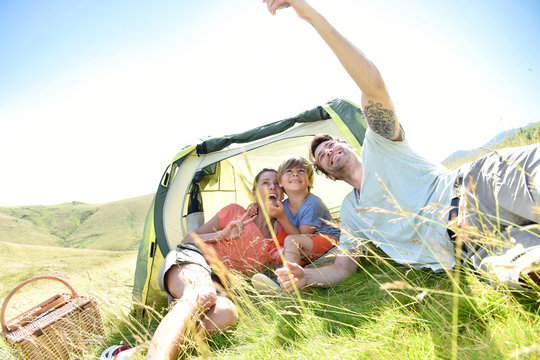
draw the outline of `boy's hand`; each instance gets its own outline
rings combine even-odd
[[[300,289],[307,285],[304,270],[301,266],[295,263],[286,263],[285,267],[279,268],[275,271],[282,288],[289,292],[293,292],[295,288]]]
[[[247,217],[250,218],[257,215],[258,213],[258,207],[256,203],[250,203],[252,204],[248,205],[246,212],[248,214]]]
[[[274,218],[279,220],[282,216],[286,215],[285,212],[283,204],[280,202],[277,202],[269,204],[268,213],[268,214],[270,218]]]

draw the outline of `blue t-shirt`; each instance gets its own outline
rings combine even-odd
[[[316,227],[314,234],[320,234],[329,235],[339,239],[340,235],[340,230],[337,228],[325,222],[326,221],[333,222],[331,215],[328,209],[321,199],[310,192],[295,215],[292,215],[289,209],[288,203],[288,199],[283,201],[284,208],[287,215],[292,224],[297,227],[301,225],[308,225]]]

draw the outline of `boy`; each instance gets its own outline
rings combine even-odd
[[[304,265],[316,259],[325,253],[338,243],[340,231],[337,227],[332,225],[332,217],[327,207],[319,197],[311,193],[314,179],[314,173],[312,165],[304,158],[299,156],[295,156],[283,161],[278,170],[278,180],[279,184],[287,195],[287,199],[281,203],[277,203],[269,208],[269,216],[278,220],[288,235],[282,240],[278,238],[279,248],[274,247],[269,250],[270,261],[278,265],[282,263],[279,249],[282,251],[285,261]],[[272,280],[261,274],[256,274],[253,278],[253,284],[258,290],[262,290],[278,286]],[[260,285],[266,283],[266,286]]]

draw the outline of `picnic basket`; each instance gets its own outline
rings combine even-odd
[[[44,275],[34,277],[23,282],[13,289],[6,298],[1,309],[1,319],[2,333],[7,344],[11,347],[21,360],[60,360],[69,359],[74,355],[80,355],[84,349],[104,338],[104,330],[97,302],[93,298],[79,295],[65,280],[55,276]],[[62,283],[69,289],[70,293],[57,294],[17,316],[8,322],[5,321],[5,313],[10,300],[23,286],[39,280],[53,280]]]

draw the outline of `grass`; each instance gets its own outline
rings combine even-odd
[[[235,327],[207,340],[192,335],[183,354],[187,358],[237,359],[379,359],[383,358],[404,359],[451,359],[454,348],[458,359],[531,359],[540,357],[540,316],[537,295],[492,288],[466,272],[462,273],[458,291],[454,292],[451,278],[455,273],[436,273],[426,270],[409,270],[376,256],[361,262],[362,268],[349,279],[331,289],[310,289],[302,292],[301,300],[289,296],[274,297],[257,294],[246,279],[238,278],[230,294],[240,310],[240,321]],[[93,296],[99,303],[106,330],[106,337],[80,359],[95,359],[108,346],[121,343],[133,345],[142,343],[142,353],[165,310],[160,308],[149,317],[141,318],[132,312],[131,294],[136,253],[41,247],[18,244],[0,243],[2,258],[2,298],[18,282],[32,275],[45,273],[58,275],[67,280],[81,294]],[[46,298],[45,292],[55,293],[64,290],[55,284],[46,282],[29,290],[22,298],[28,301],[18,301],[20,311]],[[457,309],[452,310],[455,297],[459,300]],[[8,358],[4,350],[0,349],[0,357]],[[134,359],[143,359],[140,353]]]
[[[136,251],[106,251],[82,249],[67,249],[45,246],[37,246],[0,242],[0,270],[2,274],[2,282],[1,293],[2,301],[15,286],[27,279],[37,275],[55,275],[64,279],[81,295],[94,297],[99,304],[104,324],[107,331],[107,339],[100,339],[99,348],[92,349],[93,353],[86,358],[98,358],[102,346],[106,345],[115,330],[131,310],[131,294],[136,256]],[[6,321],[37,304],[58,293],[70,292],[63,284],[50,280],[41,280],[24,287],[11,299],[6,316]],[[0,359],[10,359],[5,343],[0,348]]]
[[[492,287],[460,267],[447,273],[408,269],[385,259],[381,253],[375,252],[360,263],[360,269],[347,280],[330,289],[308,289],[301,292],[301,298],[285,296],[274,297],[258,294],[250,285],[248,279],[239,277],[230,291],[230,297],[237,304],[241,319],[235,327],[206,339],[193,333],[189,338],[180,358],[240,359],[540,359],[540,293],[512,291],[502,286]],[[141,215],[133,208],[151,201],[151,197],[126,204],[121,202],[99,206],[80,204],[64,204],[50,209],[34,207],[0,208],[0,226],[3,240],[14,238],[14,242],[0,241],[1,298],[5,297],[12,288],[25,279],[38,274],[54,274],[66,279],[80,294],[93,296],[98,301],[107,335],[80,356],[81,360],[96,359],[109,345],[120,344],[139,345],[139,351],[133,359],[143,359],[145,348],[165,311],[162,305],[148,309],[148,316],[143,317],[133,311],[131,295],[136,257],[135,247],[142,230]],[[9,313],[9,318],[56,293],[64,291],[63,287],[53,282],[44,282],[24,290]],[[5,343],[0,342],[0,359],[12,359]],[[117,251],[58,247],[59,244],[77,247],[101,247]],[[62,223],[51,220],[55,212],[65,215]],[[12,237],[5,237],[5,230],[17,223]],[[121,237],[119,232],[127,230],[129,236]],[[533,135],[517,135],[539,140]],[[123,225],[113,224],[113,217]]]
[[[222,359],[304,359],[308,358],[327,359],[451,359],[452,355],[453,329],[457,330],[456,351],[459,359],[507,359],[538,355],[540,334],[537,298],[490,288],[473,276],[465,275],[459,294],[458,321],[455,328],[452,324],[453,315],[452,306],[454,295],[449,276],[428,271],[406,270],[372,260],[348,280],[331,289],[311,289],[302,293],[302,300],[288,297],[270,297],[257,294],[244,282],[240,282],[236,291],[238,306],[242,310],[240,322],[235,328],[209,340],[208,348],[194,340],[186,351],[187,356]]]

